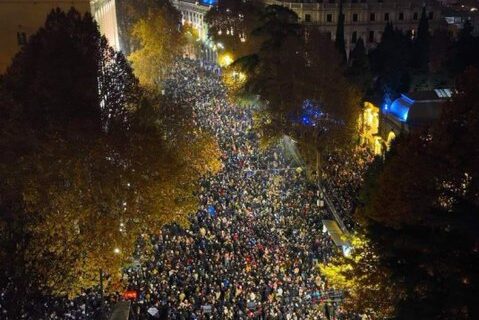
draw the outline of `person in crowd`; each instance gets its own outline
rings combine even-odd
[[[137,264],[124,270],[125,288],[138,292],[138,297],[131,305],[137,320],[156,319],[187,320],[194,319],[235,319],[282,320],[327,319],[328,315],[321,303],[335,292],[319,272],[318,262],[326,262],[335,254],[340,254],[328,234],[323,232],[322,219],[332,219],[327,209],[319,207],[316,190],[307,183],[304,173],[292,166],[279,147],[261,150],[252,123],[255,106],[241,107],[232,105],[219,75],[198,62],[186,59],[179,59],[163,85],[164,95],[178,104],[192,107],[194,120],[197,126],[212,133],[217,138],[222,151],[224,167],[220,173],[202,181],[199,194],[200,208],[191,218],[189,227],[183,228],[175,224],[165,226],[159,234],[145,235],[138,240],[133,256]],[[324,178],[327,192],[333,194],[335,204],[348,220],[367,161],[360,167],[356,165],[363,157],[344,159],[340,153],[332,153],[327,162]],[[43,300],[35,309],[36,318],[27,313],[18,319],[99,319],[100,297],[97,290],[91,288],[74,300],[54,298]],[[340,308],[336,308],[335,319],[354,319]],[[105,309],[110,311],[112,303],[120,298],[118,294],[108,297]],[[0,319],[2,308],[2,297],[9,289],[0,288]]]

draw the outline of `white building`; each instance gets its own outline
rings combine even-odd
[[[405,32],[411,32],[414,34],[417,30],[423,6],[425,5],[431,29],[434,29],[443,20],[441,16],[441,7],[438,2],[431,0],[343,0],[343,12],[345,16],[345,25],[344,29],[346,46],[347,51],[351,50],[358,39],[361,37],[368,48],[374,47],[381,39],[386,23],[391,22],[394,27]],[[318,27],[322,31],[330,34],[332,39],[335,40],[337,22],[339,14],[340,0],[291,0],[287,1],[271,0],[263,0],[265,4],[272,4],[285,6],[295,12],[302,23],[314,25]]]
[[[198,34],[201,41],[201,52],[194,54],[196,56],[210,62],[215,62],[217,57],[216,48],[213,42],[208,37],[208,27],[204,19],[205,15],[214,4],[216,4],[217,0],[203,0],[199,1],[191,0],[171,0],[172,4],[181,12],[182,18],[182,24],[189,24],[198,31]]]
[[[116,0],[91,0],[90,3],[91,8],[91,12],[93,16],[97,22],[99,26],[100,32],[103,36],[104,34],[108,40],[110,45],[117,50],[121,50],[120,43],[118,28],[117,13],[117,9]]]

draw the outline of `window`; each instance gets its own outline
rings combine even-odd
[[[370,21],[375,21],[375,13],[371,13],[370,16]]]
[[[389,13],[385,13],[384,17],[384,21],[389,21]]]
[[[430,11],[432,12],[429,12],[429,17],[428,15],[429,20],[433,20],[434,16],[434,12]]]
[[[352,38],[351,42],[354,43],[358,42],[357,41],[357,33],[355,30],[352,34]]]
[[[418,14],[416,11],[413,15],[413,20],[418,20]]]
[[[375,33],[374,31],[370,31],[369,34],[369,42],[371,42],[371,43],[375,41]]]
[[[305,14],[305,22],[311,22],[311,15],[309,14]]]
[[[401,12],[399,14],[399,19],[400,21],[404,20],[404,14],[405,13]]]
[[[353,22],[357,22],[358,20],[358,15],[359,14],[355,13],[353,15]]]
[[[327,22],[332,22],[332,14],[327,14],[327,18],[326,16],[327,19]]]
[[[17,41],[19,46],[25,45],[27,42],[27,37],[25,32],[17,32]]]

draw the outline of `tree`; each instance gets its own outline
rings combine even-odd
[[[347,60],[346,49],[345,45],[344,32],[344,28],[345,16],[343,12],[343,4],[342,0],[340,0],[340,4],[338,18],[336,33],[335,43],[338,50],[344,62]]]
[[[422,12],[417,31],[417,36],[414,42],[414,53],[413,66],[417,69],[423,72],[427,72],[429,69],[428,63],[429,65],[430,45],[430,40],[431,36],[429,30],[429,25],[428,18],[426,12],[426,8],[424,5]]]
[[[325,149],[327,145],[334,143],[338,145],[345,141],[354,121],[356,108],[359,102],[357,91],[343,75],[342,63],[333,42],[314,28],[309,28],[298,24],[298,18],[295,13],[283,6],[266,6],[260,26],[252,34],[263,39],[260,50],[255,54],[238,59],[233,67],[239,67],[247,76],[243,88],[245,92],[259,95],[264,102],[264,107],[256,117],[262,122],[257,126],[266,142],[275,141],[284,135],[289,135],[299,142],[304,157],[313,153],[316,160],[316,151],[320,145]]]
[[[478,96],[479,71],[469,69],[457,82],[458,93],[444,107],[440,120],[431,127],[400,138],[392,148],[377,176],[376,183],[370,185],[375,188],[369,191],[361,212],[369,237],[377,249],[380,264],[388,269],[395,287],[403,294],[396,306],[396,318],[409,319],[413,317],[424,319],[473,319],[478,317],[478,309],[474,298],[478,291],[479,274],[476,269],[479,259],[477,252],[479,219],[477,214],[479,207],[479,194],[478,179],[479,173],[477,148],[473,148],[479,141],[478,125],[479,113]]]
[[[395,305],[399,297],[393,287],[388,269],[383,267],[379,262],[377,253],[373,245],[367,238],[367,236],[357,233],[348,239],[354,249],[349,255],[336,255],[332,260],[327,263],[320,263],[319,268],[321,273],[326,279],[329,286],[345,292],[345,296],[343,307],[350,312],[358,314],[367,314],[375,318],[386,318],[394,314]]]
[[[116,0],[117,10],[118,26],[121,43],[121,47],[123,52],[128,55],[139,48],[140,44],[139,40],[132,36],[134,26],[139,20],[144,19],[148,16],[149,12],[163,10],[167,12],[166,16],[171,20],[172,25],[179,25],[181,18],[181,13],[173,6],[169,0]]]
[[[448,57],[448,51],[452,44],[452,39],[448,31],[444,29],[437,29],[431,37],[430,62],[430,66],[431,72],[440,73],[445,73],[447,70],[446,66]]]
[[[176,57],[180,56],[182,48],[185,42],[184,35],[181,31],[179,21],[177,21],[169,15],[169,11],[166,6],[159,9],[153,10],[149,10],[147,16],[139,19],[133,26],[132,33],[133,38],[139,42],[139,48],[131,53],[129,57],[135,74],[139,78],[141,85],[152,88],[157,87]]]
[[[363,39],[359,38],[354,48],[350,54],[349,63],[349,67],[347,68],[346,75],[351,81],[353,83],[365,93],[370,87],[372,83],[372,77],[370,65],[367,54]]]
[[[225,1],[219,1],[209,10],[205,16],[205,21],[208,25],[209,37],[216,43],[220,43],[223,49],[230,53],[237,58],[254,53],[258,48],[259,42],[256,38],[251,37],[251,33],[257,28],[260,20],[260,16],[263,9],[263,4],[257,0],[243,1],[227,0]]]
[[[37,290],[43,294],[74,295],[98,283],[100,268],[108,277],[107,287],[114,289],[120,277],[120,269],[128,261],[138,236],[146,232],[156,232],[166,223],[174,222],[184,224],[197,207],[196,193],[200,177],[220,170],[219,149],[214,137],[194,127],[188,109],[143,91],[121,53],[114,52],[100,35],[92,17],[72,10],[67,14],[57,10],[49,15],[44,27],[34,34],[15,59],[0,83],[0,146],[2,150],[0,157],[0,251],[12,259],[0,261],[2,275],[7,275],[19,287],[12,293],[12,308],[19,307]]]
[[[380,43],[369,55],[371,67],[373,72],[377,77],[375,85],[376,89],[384,95],[389,95],[393,99],[400,94],[409,90],[410,82],[410,76],[409,67],[411,64],[411,43],[410,38],[405,35],[400,31],[394,29],[392,23],[387,23]]]
[[[454,77],[460,74],[465,71],[468,66],[472,66],[479,67],[479,62],[477,58],[479,51],[479,37],[475,37],[473,34],[473,27],[470,21],[468,19],[464,24],[463,28],[460,32],[457,40],[450,49],[450,53],[448,61],[449,70],[450,74]]]

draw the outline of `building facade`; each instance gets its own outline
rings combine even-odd
[[[444,8],[443,13],[444,18],[448,26],[450,33],[456,37],[463,28],[465,23],[468,22],[470,23],[473,29],[473,36],[479,36],[479,1],[475,7],[470,6],[449,5]]]
[[[197,31],[200,42],[199,48],[189,48],[187,51],[188,55],[193,58],[200,58],[207,61],[216,62],[217,58],[216,45],[208,38],[208,26],[204,19],[206,14],[212,6],[216,4],[218,0],[204,0],[200,1],[192,0],[171,0],[172,4],[176,7],[177,10],[181,12],[182,18],[182,24],[189,24]]]
[[[402,133],[408,133],[429,126],[440,118],[445,102],[452,97],[453,91],[450,89],[436,89],[431,91],[422,91],[403,94],[389,105],[385,104],[380,107],[371,102],[365,102],[363,108],[359,121],[360,144],[369,148],[374,154],[379,155],[384,154],[390,147],[393,140]]]
[[[110,46],[114,48],[119,51],[122,49],[120,45],[120,38],[118,29],[117,12],[117,7],[116,0],[91,0],[90,3],[91,8],[91,12],[93,16],[99,25],[100,33],[104,35],[108,39]]]
[[[344,28],[346,49],[348,53],[352,49],[359,38],[362,38],[368,49],[374,47],[381,39],[386,23],[391,22],[394,27],[405,32],[411,32],[412,36],[416,33],[421,15],[423,6],[425,6],[431,29],[435,29],[443,20],[441,14],[441,7],[438,2],[431,0],[321,0],[291,0],[287,1],[273,0],[262,0],[267,4],[272,4],[285,6],[296,13],[302,23],[316,26],[322,31],[329,34],[335,41],[336,29],[339,14],[340,2],[342,2],[343,12],[345,16],[345,24]]]

